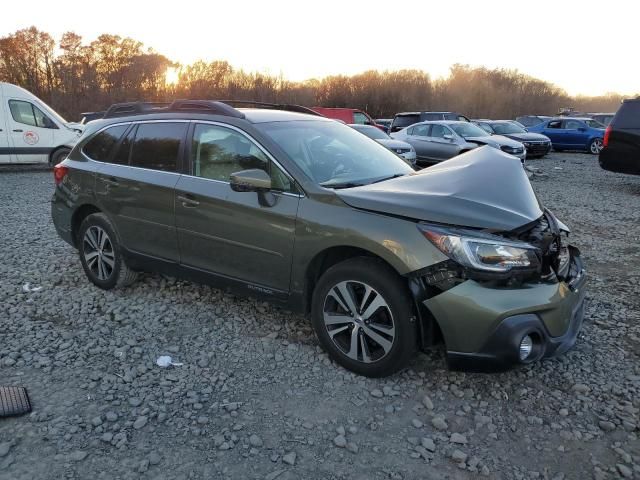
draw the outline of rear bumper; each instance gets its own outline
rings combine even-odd
[[[599,163],[602,169],[613,172],[629,174],[640,175],[640,152],[624,151],[617,151],[614,149],[605,147],[599,154]]]
[[[73,211],[63,200],[56,189],[51,201],[51,214],[53,223],[57,233],[64,241],[75,247],[72,231],[72,223]]]
[[[571,281],[552,284],[534,284],[512,289],[497,289],[468,281],[441,294],[423,302],[435,317],[442,332],[447,350],[447,361],[450,369],[481,372],[506,370],[518,364],[529,363],[562,354],[571,348],[575,343],[583,322],[584,314],[586,276],[580,259],[577,255],[573,260],[575,274]],[[533,338],[534,346],[530,355],[522,361],[519,356],[519,346],[525,334]]]

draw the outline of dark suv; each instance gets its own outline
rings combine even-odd
[[[461,114],[453,112],[405,112],[403,113],[397,113],[392,120],[390,127],[390,133],[396,132],[408,126],[425,121],[438,121],[442,120],[463,121],[470,121],[467,117]]]
[[[607,127],[604,135],[603,148],[599,156],[599,163],[603,169],[616,172],[640,175],[640,98],[624,100],[611,122]]]
[[[320,343],[339,364],[368,376],[384,376],[404,366],[416,351],[444,341],[450,367],[480,370],[501,368],[563,353],[574,344],[582,322],[585,278],[578,250],[567,244],[568,228],[540,204],[519,161],[498,149],[482,147],[419,173],[380,144],[345,125],[326,118],[290,111],[292,107],[234,109],[228,104],[211,101],[178,101],[164,108],[129,103],[110,108],[103,119],[91,122],[67,159],[54,169],[53,221],[60,236],[76,248],[88,279],[103,290],[132,284],[139,270],[157,271],[280,302],[292,310],[309,314]]]

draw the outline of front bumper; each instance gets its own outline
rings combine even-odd
[[[528,142],[524,143],[526,151],[527,158],[541,157],[549,153],[551,149],[551,142]]]
[[[572,260],[573,277],[568,282],[529,284],[516,288],[501,288],[491,287],[469,280],[457,286],[423,302],[433,315],[441,329],[447,349],[447,360],[449,367],[454,370],[479,371],[501,371],[522,363],[527,363],[559,355],[570,349],[575,343],[583,322],[586,276],[580,257],[576,255]],[[524,335],[530,335],[534,340],[534,347],[530,356],[522,362],[519,357],[519,345]]]

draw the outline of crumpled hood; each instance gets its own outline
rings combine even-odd
[[[500,135],[486,135],[488,136],[476,137],[465,137],[465,140],[472,142],[476,142],[484,144],[491,145],[498,148],[501,146],[507,146],[515,148],[521,147],[521,143],[504,136]]]
[[[353,207],[430,222],[500,231],[510,231],[536,220],[543,214],[539,203],[520,161],[512,156],[491,147],[483,146],[423,170],[418,173],[360,187],[336,190],[336,194],[346,203]]]
[[[376,141],[387,148],[393,150],[401,148],[406,149],[411,149],[411,145],[406,142],[400,140],[394,139],[377,139]]]

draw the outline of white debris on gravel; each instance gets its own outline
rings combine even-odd
[[[51,222],[48,202],[54,186],[51,172],[0,172],[0,385],[23,385],[28,389],[35,410],[28,416],[0,420],[0,479],[54,478],[263,479],[415,479],[420,478],[589,479],[640,478],[640,443],[638,439],[640,392],[640,178],[602,172],[595,156],[571,153],[553,154],[542,160],[529,161],[534,189],[546,206],[572,228],[571,241],[581,249],[589,276],[586,320],[576,348],[562,356],[500,374],[450,373],[441,350],[419,355],[407,370],[385,379],[364,379],[335,365],[319,347],[307,319],[254,299],[238,298],[215,289],[154,274],[144,274],[134,286],[120,291],[101,291],[86,280],[75,251],[57,236]],[[185,364],[179,368],[157,368],[157,354],[173,356]]]

